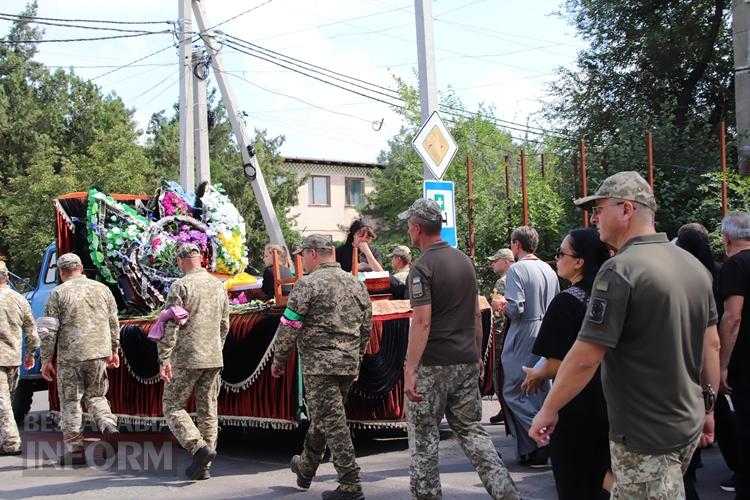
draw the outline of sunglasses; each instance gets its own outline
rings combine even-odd
[[[561,256],[567,256],[573,258],[580,258],[580,257],[574,254],[565,253],[562,249],[560,246],[557,251],[554,258],[559,259],[563,257]]]
[[[591,215],[594,216],[598,216],[604,208],[611,206],[615,206],[624,205],[625,202],[616,202],[618,203],[604,204],[590,207]]]

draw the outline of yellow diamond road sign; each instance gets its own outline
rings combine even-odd
[[[441,179],[457,150],[457,145],[442,121],[437,112],[433,112],[429,119],[427,120],[413,140],[413,146],[417,152],[437,179]]]

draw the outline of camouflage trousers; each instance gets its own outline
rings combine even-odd
[[[164,385],[163,400],[163,413],[170,429],[180,444],[184,448],[192,455],[205,445],[215,451],[218,434],[218,421],[217,404],[220,387],[220,368],[194,369],[173,366],[173,379]],[[195,393],[196,409],[196,424],[185,409],[189,398]]]
[[[15,420],[13,412],[11,394],[15,389],[18,379],[19,367],[0,367],[0,448],[4,451],[16,451],[20,449],[21,445],[21,441],[18,429]]]
[[[687,469],[698,443],[697,439],[695,442],[677,451],[660,455],[646,455],[629,451],[621,444],[610,441],[611,463],[615,481],[611,495],[611,500],[664,500],[685,499],[685,494],[683,480],[683,475]]]
[[[409,447],[411,459],[410,472],[410,485],[412,497],[419,499],[441,499],[442,495],[439,474],[438,450],[440,441],[439,425],[445,415],[450,427],[458,439],[463,450],[477,472],[487,491],[493,499],[520,499],[519,494],[492,441],[480,423],[482,411],[478,382],[479,372],[476,364],[461,364],[444,366],[420,366],[417,376],[417,391],[423,398],[421,402],[407,402],[407,416]]]
[[[349,391],[354,381],[354,376],[306,375],[304,379],[307,407],[310,414],[310,426],[305,437],[300,467],[302,474],[310,478],[314,476],[323,457],[326,444],[330,447],[332,462],[337,472],[341,490],[350,491],[361,491],[361,484],[359,475],[360,469],[355,460],[355,452],[347,422],[344,406]]]
[[[108,388],[108,383],[106,367],[106,358],[99,358],[80,362],[74,365],[58,364],[57,371],[57,388],[60,401],[61,417],[60,426],[63,433],[63,440],[67,452],[83,450],[82,417],[82,400],[100,432],[105,426],[117,426],[116,418],[112,413],[106,395]]]

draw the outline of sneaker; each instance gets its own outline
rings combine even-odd
[[[492,425],[496,425],[500,424],[504,422],[504,415],[501,409],[496,415],[489,418],[489,423]]]
[[[736,475],[734,473],[731,477],[721,483],[720,482],[720,487],[723,491],[730,492],[735,492]]]
[[[290,468],[292,472],[296,474],[297,478],[297,486],[302,489],[306,490],[310,488],[312,480],[312,478],[309,478],[303,475],[300,468],[301,459],[301,455],[294,455],[291,460]]]
[[[193,456],[193,461],[191,465],[186,468],[185,473],[189,479],[197,480],[204,475],[207,470],[208,464],[214,460],[216,456],[216,452],[212,450],[206,445],[199,449]]]
[[[81,451],[65,452],[60,458],[60,465],[65,467],[66,466],[80,466],[87,465],[85,455],[83,450],[79,450]]]
[[[211,478],[210,472],[210,468],[204,468],[199,472],[195,478],[197,480],[206,480]]]
[[[323,492],[321,496],[323,500],[364,500],[364,495],[362,491],[349,491],[341,490],[340,486],[335,490],[331,490]]]

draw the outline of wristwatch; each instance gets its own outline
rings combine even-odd
[[[710,413],[713,411],[716,398],[716,394],[714,390],[710,384],[706,384],[703,388],[702,392],[703,396],[706,414]]]

